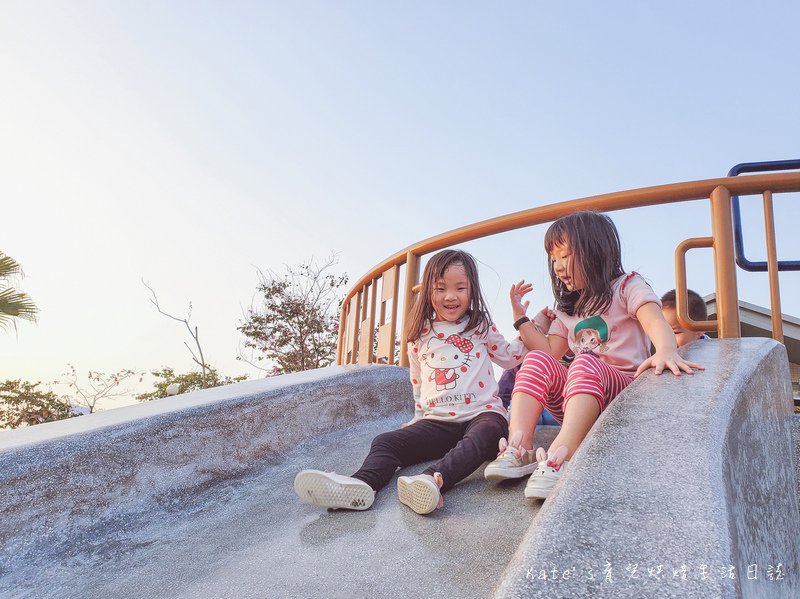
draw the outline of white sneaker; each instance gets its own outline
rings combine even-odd
[[[518,450],[518,448],[509,445],[501,455],[485,467],[484,473],[485,479],[496,481],[519,478],[531,474],[537,467],[537,462],[534,450],[519,449],[521,454],[518,459],[515,454]]]
[[[428,475],[418,475],[414,476],[400,476],[397,483],[399,501],[409,507],[417,513],[423,515],[428,514],[441,507],[443,502],[439,488],[439,486],[433,477]]]
[[[524,495],[526,499],[546,499],[568,465],[569,460],[565,460],[561,465],[556,465],[549,459],[553,456],[549,456],[548,458],[539,462],[537,468],[530,477],[524,491]]]
[[[374,502],[375,492],[368,484],[358,479],[333,473],[316,470],[304,470],[297,474],[294,481],[294,489],[299,498],[313,505],[321,507],[338,509],[367,510]]]

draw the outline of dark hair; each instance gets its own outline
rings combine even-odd
[[[465,269],[470,289],[470,301],[467,313],[469,318],[464,331],[483,326],[488,326],[491,320],[486,304],[480,290],[477,267],[473,257],[469,253],[459,250],[444,250],[432,256],[426,265],[422,277],[420,290],[410,314],[406,330],[408,342],[413,342],[420,338],[422,330],[433,317],[434,311],[431,296],[437,282],[443,277],[446,270],[451,266],[461,264]]]
[[[612,285],[615,279],[623,275],[624,271],[621,264],[621,250],[618,232],[612,220],[604,214],[588,211],[578,211],[556,220],[548,229],[545,236],[544,246],[549,258],[554,246],[565,245],[569,247],[573,257],[571,264],[573,272],[569,274],[574,279],[576,274],[581,278],[584,284],[582,289],[570,292],[555,273],[552,259],[548,259],[548,267],[557,308],[569,315],[589,316],[602,313],[611,305],[613,296]]]
[[[706,304],[700,295],[689,288],[688,293],[688,314],[691,319],[697,321],[705,321],[708,317]],[[674,289],[667,292],[661,297],[662,307],[667,308],[671,308],[677,310],[676,303],[676,290]]]

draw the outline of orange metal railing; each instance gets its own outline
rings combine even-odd
[[[676,309],[679,321],[688,328],[701,331],[716,331],[720,338],[739,337],[740,333],[731,205],[731,196],[762,195],[764,200],[769,276],[773,318],[773,337],[782,342],[780,302],[772,202],[773,193],[800,192],[800,172],[720,178],[664,185],[595,196],[529,209],[465,226],[416,243],[380,263],[362,277],[345,297],[342,305],[336,364],[357,364],[379,363],[407,365],[407,355],[402,350],[396,360],[399,285],[403,268],[403,311],[399,347],[405,348],[405,320],[414,300],[413,288],[418,283],[420,260],[424,255],[461,243],[517,229],[550,222],[578,210],[610,211],[704,199],[711,201],[711,237],[689,239],[679,244],[675,254],[676,280]],[[701,247],[713,248],[718,321],[696,322],[689,319],[685,261],[687,250]],[[377,292],[380,283],[380,301]]]

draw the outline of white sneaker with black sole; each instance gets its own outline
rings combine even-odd
[[[358,479],[333,473],[316,470],[304,470],[297,474],[294,481],[294,489],[299,498],[306,502],[316,506],[335,509],[364,510],[368,509],[374,502],[375,492],[368,484]]]

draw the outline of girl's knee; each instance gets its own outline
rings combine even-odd
[[[545,351],[541,350],[533,350],[527,353],[520,368],[520,373],[527,369],[528,370],[538,370],[543,367],[558,363],[552,355]]]
[[[569,371],[574,369],[581,370],[588,370],[595,371],[602,368],[602,360],[594,354],[590,353],[583,353],[575,356],[570,366]]]
[[[507,437],[508,433],[508,424],[503,417],[492,413],[483,415],[482,420],[467,436],[474,443],[483,450],[488,448],[488,451],[496,453],[498,444],[501,438]]]
[[[567,386],[573,385],[575,380],[586,380],[600,382],[603,380],[602,369],[599,358],[591,354],[580,354],[574,360],[567,373]]]
[[[478,416],[476,422],[478,433],[481,437],[490,437],[495,435],[504,436],[508,431],[508,423],[505,417],[493,412],[488,412]]]
[[[397,440],[397,431],[388,431],[383,433],[382,433],[373,438],[371,445],[372,449],[383,447],[395,447]]]

